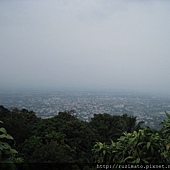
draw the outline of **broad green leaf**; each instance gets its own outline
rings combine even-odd
[[[7,133],[6,129],[2,127],[1,129],[0,127],[0,132],[5,133],[3,134],[7,134]]]
[[[132,164],[136,164],[136,160],[134,160],[133,162],[132,160]]]
[[[170,118],[170,114],[165,111],[165,113],[168,118],[169,120]]]
[[[151,144],[151,142],[147,142],[147,149],[149,149]]]
[[[1,135],[0,136],[1,139],[6,138],[6,134],[3,134]]]
[[[8,149],[12,147],[7,143],[5,142],[0,142],[0,145],[2,149]]]
[[[166,146],[166,150],[169,150],[170,146],[170,144],[169,142]]]
[[[133,159],[135,159],[133,158],[135,157],[129,156],[128,157],[124,159],[124,163],[126,160]]]
[[[17,154],[18,152],[14,149],[11,148],[10,150],[12,154]]]
[[[140,158],[137,158],[136,161],[137,164],[140,163]]]
[[[11,135],[7,134],[2,134],[1,136],[0,134],[0,138],[3,139],[4,138],[13,140],[13,137]]]
[[[149,164],[149,163],[146,159],[142,159],[142,160],[145,164]]]
[[[13,137],[11,135],[7,134],[6,137],[8,139],[14,140],[13,139]]]
[[[139,142],[137,146],[137,147],[145,143],[143,142]]]

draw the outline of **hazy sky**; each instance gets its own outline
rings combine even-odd
[[[170,1],[166,0],[68,0],[0,0],[0,84],[1,88],[12,89],[29,88],[27,89],[66,88],[121,89],[129,89],[164,92],[170,92]]]

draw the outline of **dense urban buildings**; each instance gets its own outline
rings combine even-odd
[[[94,114],[107,113],[113,115],[119,115],[126,114],[136,116],[138,121],[144,121],[146,126],[154,127],[155,128],[159,128],[160,124],[163,119],[166,119],[165,112],[170,110],[170,98],[153,95],[147,95],[129,92],[105,91],[57,91],[53,92],[0,92],[0,105],[3,105],[4,107],[11,108],[16,107],[21,109],[24,108],[29,110],[33,110],[38,117],[46,118],[54,116],[58,114],[58,112],[67,111],[72,111],[72,113],[80,119],[84,121],[90,121]]]

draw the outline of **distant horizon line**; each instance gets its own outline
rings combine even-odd
[[[27,93],[36,92],[34,93],[39,92],[43,93],[50,92],[83,92],[111,92],[126,93],[130,93],[148,95],[156,95],[161,96],[170,97],[170,93],[161,92],[157,91],[156,92],[151,90],[145,89],[147,90],[142,89],[120,88],[79,88],[73,87],[55,88],[7,88],[1,87],[0,89],[0,93],[6,92],[9,93],[20,93],[25,92]]]

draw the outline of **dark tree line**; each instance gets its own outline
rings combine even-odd
[[[105,113],[103,114],[94,114],[94,116],[90,122],[85,122],[78,119],[74,116],[72,111],[61,112],[53,118],[45,119],[38,118],[33,111],[29,111],[25,109],[20,110],[16,108],[10,110],[0,105],[0,119],[3,123],[4,128],[15,140],[15,142],[11,143],[13,149],[19,153],[8,157],[16,164],[16,168],[20,166],[16,163],[23,163],[20,167],[35,163],[33,164],[44,163],[62,163],[68,163],[74,166],[66,169],[82,169],[87,170],[94,169],[89,166],[93,163],[149,163],[154,161],[151,157],[154,155],[155,161],[159,160],[166,162],[165,153],[168,158],[169,149],[165,149],[169,146],[168,139],[169,141],[169,132],[167,127],[170,127],[168,121],[164,121],[164,125],[160,133],[153,129],[147,128],[141,128],[142,122],[136,123],[136,117],[125,114],[120,116],[113,116]],[[137,154],[139,149],[141,151],[141,155]],[[0,153],[0,161],[2,159],[1,152]],[[159,155],[156,151],[160,150]],[[159,150],[158,147],[162,147]],[[168,140],[165,140],[166,137]]]

